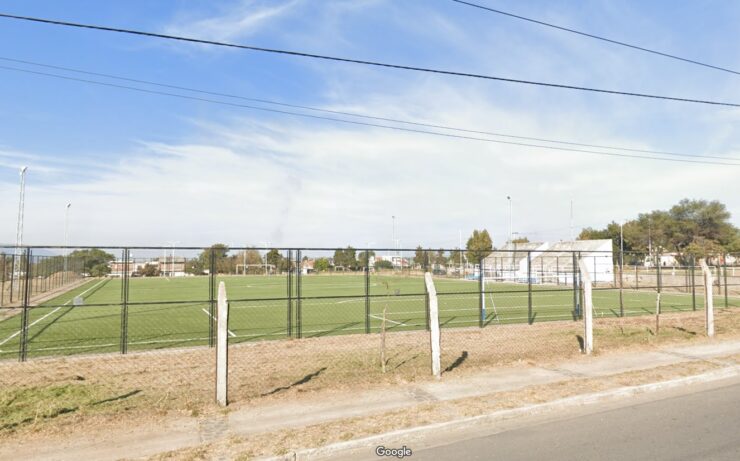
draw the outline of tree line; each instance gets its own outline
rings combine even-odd
[[[679,259],[683,260],[689,255],[701,257],[729,253],[740,252],[740,230],[730,222],[731,215],[724,204],[718,201],[694,200],[684,199],[667,210],[656,210],[640,214],[634,219],[620,223],[612,221],[603,229],[584,228],[578,237],[579,240],[601,239],[611,239],[615,251],[619,250],[621,241],[619,232],[621,227],[625,252],[637,252],[646,254],[649,252],[676,253]]]

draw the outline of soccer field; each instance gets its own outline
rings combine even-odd
[[[121,279],[108,278],[91,280],[78,288],[29,310],[28,357],[119,351],[121,346]],[[210,323],[209,277],[130,278],[129,285],[128,327],[127,350],[140,350],[203,345],[208,344]],[[364,333],[366,328],[365,279],[363,275],[310,275],[301,277],[300,310],[294,278],[291,296],[291,332],[295,337],[299,313],[302,337]],[[230,302],[229,336],[231,342],[287,338],[289,309],[287,276],[218,276],[217,281],[224,281]],[[486,288],[484,325],[490,328],[500,324],[574,319],[574,299],[572,286],[533,285],[531,319],[528,312],[529,296],[526,284],[487,283]],[[379,331],[383,309],[387,310],[387,330],[392,331],[426,328],[426,304],[423,277],[371,275],[369,281],[369,327],[371,332]],[[441,278],[434,281],[439,296],[440,322],[443,327],[478,327],[480,315],[478,281]],[[18,313],[0,322],[0,360],[18,357],[21,317]],[[624,290],[624,315],[642,315],[655,313],[655,292]],[[619,315],[619,291],[612,289],[594,289],[595,318]],[[664,293],[662,297],[663,312],[692,310],[692,294]],[[84,305],[73,306],[75,296],[84,297]],[[696,295],[696,308],[703,308],[703,296]],[[721,307],[723,300],[718,298],[716,304]],[[738,299],[731,299],[731,303],[738,305]]]

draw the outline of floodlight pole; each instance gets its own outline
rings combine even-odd
[[[396,235],[396,229],[395,225],[396,217],[394,214],[392,217],[392,243],[394,250],[397,250],[398,244],[397,246]]]
[[[570,205],[570,240],[573,241],[574,241],[573,225],[573,201],[571,198]]]
[[[67,281],[68,261],[68,254],[69,252],[67,247],[68,245],[68,240],[69,218],[69,214],[71,203],[67,203],[65,210],[64,240],[64,247],[65,245],[64,254],[64,263],[63,278],[63,282],[65,285]]]
[[[23,231],[25,199],[25,180],[28,167],[24,165],[20,170],[20,188],[19,205],[17,222],[16,245],[15,254],[16,252],[15,263],[16,267],[13,268],[13,274],[11,274],[11,281],[17,272],[20,281],[21,255],[21,247],[23,243]]]
[[[507,196],[507,199],[509,203],[509,243],[513,243],[512,224],[512,201],[511,196]]]

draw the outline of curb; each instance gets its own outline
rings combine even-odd
[[[340,442],[320,447],[297,450],[286,455],[264,458],[259,458],[268,461],[289,461],[308,460],[316,456],[327,455],[342,451],[376,445],[385,441],[389,438],[397,438],[442,429],[455,430],[478,424],[513,418],[519,416],[539,414],[568,407],[591,404],[634,395],[676,388],[687,385],[710,382],[740,376],[740,364],[697,375],[690,376],[659,382],[633,386],[629,386],[588,394],[569,397],[540,404],[534,404],[512,409],[502,410],[487,414],[455,420],[398,430],[344,442]]]

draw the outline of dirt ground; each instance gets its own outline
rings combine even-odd
[[[112,430],[123,425],[157,425],[173,418],[218,415],[222,410],[213,403],[215,352],[207,347],[131,354],[124,356],[112,354],[0,363],[0,406],[6,410],[0,414],[0,443],[8,443],[17,437],[51,437],[81,433]],[[379,335],[359,335],[249,343],[231,347],[229,357],[230,381],[229,412],[286,400],[297,401],[341,393],[430,380],[428,342],[428,333],[422,331],[387,334],[387,373],[381,372]],[[531,325],[505,325],[479,329],[442,329],[443,372],[462,376],[513,364],[545,364],[562,362],[580,354],[580,337],[583,333],[581,322],[550,322]],[[662,314],[659,333],[655,334],[655,319],[651,317],[596,319],[594,332],[595,354],[607,354],[628,350],[648,350],[672,344],[697,344],[711,340],[704,335],[704,313]],[[719,339],[740,338],[740,310],[716,309],[716,331]]]

